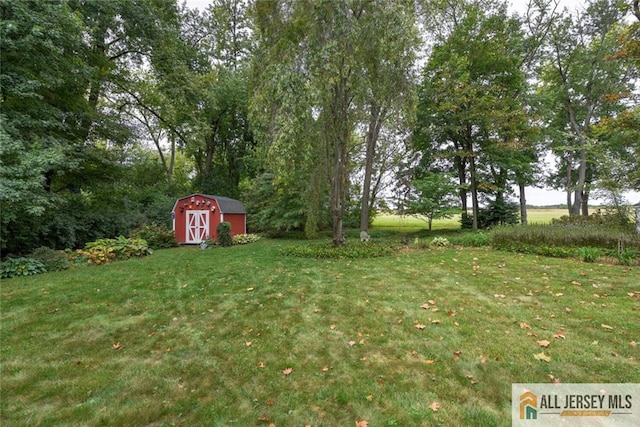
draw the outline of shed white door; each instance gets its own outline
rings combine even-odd
[[[193,243],[197,244],[207,239],[208,238],[209,222],[209,211],[207,210],[186,211],[186,243]]]

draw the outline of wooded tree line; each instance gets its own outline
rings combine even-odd
[[[637,0],[588,0],[581,11],[560,10],[554,0],[531,0],[523,16],[508,11],[506,2],[495,0],[349,0],[341,2],[313,0],[213,0],[205,11],[192,10],[174,0],[101,0],[11,1],[1,1],[1,89],[0,168],[1,236],[3,253],[25,253],[36,247],[73,248],[97,238],[127,235],[134,227],[153,222],[170,223],[169,212],[177,196],[197,192],[240,198],[247,206],[251,230],[273,232],[298,229],[312,237],[321,229],[332,229],[334,244],[342,245],[345,226],[366,230],[375,212],[389,207],[434,217],[453,207],[462,210],[466,226],[482,227],[481,206],[501,210],[519,195],[522,221],[526,221],[526,186],[545,183],[567,191],[567,208],[572,215],[588,214],[588,198],[598,190],[616,198],[623,190],[640,188],[640,110],[637,103],[640,62],[640,8]],[[549,152],[555,154],[557,165],[543,166]]]

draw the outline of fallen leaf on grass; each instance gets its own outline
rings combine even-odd
[[[439,410],[440,406],[440,404],[438,402],[434,401],[429,406],[429,408],[433,410],[435,412]]]
[[[539,340],[541,341],[537,341],[538,345],[542,346],[540,347],[545,347],[545,348],[549,346],[550,342],[547,340]]]
[[[360,421],[356,421],[355,426],[356,427],[368,427],[368,422],[364,420]]]
[[[428,303],[432,305],[436,305],[436,304],[435,300],[431,300],[433,299],[429,300],[428,299]]]
[[[420,330],[423,330],[427,327],[423,324],[416,324],[415,327]]]
[[[456,362],[458,361],[459,356],[462,352],[458,350],[453,352],[453,361]]]
[[[263,368],[265,368],[265,365],[263,361],[259,361],[258,363],[258,367]]]
[[[366,397],[366,401],[367,400],[371,402],[373,399],[373,395],[369,394],[371,395],[367,395]]]
[[[122,346],[120,342],[119,342],[112,344],[112,348],[116,350],[120,349]]]
[[[583,285],[579,282],[574,280],[574,281],[571,282],[571,284],[578,286],[579,286]]]
[[[435,361],[431,359],[428,359],[424,361],[426,362],[424,363],[429,364],[433,364]]]
[[[635,341],[631,341],[630,344],[631,346],[636,347],[637,347],[638,343]]]
[[[356,342],[352,340],[348,342],[348,344],[351,348],[354,344],[355,345]]]
[[[440,320],[436,319],[435,319],[431,321],[431,323],[436,324],[440,324]]]
[[[534,358],[537,360],[548,362],[550,362],[551,358],[551,357],[547,355],[543,352],[536,354],[534,354]]]
[[[420,307],[426,310],[427,308],[428,310],[430,306],[428,305],[430,304],[425,303],[426,304],[422,304]]]
[[[557,339],[564,339],[566,338],[563,332],[564,331],[558,331],[553,337]]]
[[[286,368],[286,369],[282,371],[285,376],[287,376],[291,374],[293,370],[292,368]]]
[[[494,294],[494,298],[498,298],[503,299],[506,297],[504,294]]]
[[[520,324],[520,328],[523,329],[531,329],[530,325],[525,322],[521,322]]]
[[[251,341],[247,341],[246,343],[245,341],[245,345],[248,347],[251,347],[253,343]]]
[[[322,369],[322,372],[328,372],[330,368],[328,366],[324,366]]]
[[[604,324],[603,324],[600,326],[604,329],[612,330],[615,329],[611,326]]]
[[[337,329],[336,328],[336,326],[337,325],[334,324],[330,325],[330,329],[333,330]]]

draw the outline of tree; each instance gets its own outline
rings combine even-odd
[[[413,91],[413,79],[411,72],[417,46],[419,42],[415,28],[415,19],[410,3],[396,2],[384,2],[377,7],[376,14],[368,14],[363,25],[363,36],[370,41],[364,48],[364,58],[363,58],[365,93],[363,109],[368,116],[364,138],[364,170],[362,180],[362,193],[360,209],[360,231],[368,231],[370,215],[376,197],[376,184],[372,189],[372,183],[381,132],[386,123],[390,121],[402,124],[402,117],[408,117],[414,106]],[[384,160],[391,160],[391,156],[385,156]],[[385,167],[381,167],[381,173]]]
[[[380,46],[372,48],[370,44],[375,25],[384,26],[383,20],[393,9],[392,4],[354,1],[336,2],[315,2],[299,1],[283,4],[266,1],[257,1],[256,6],[260,52],[257,57],[260,68],[258,93],[254,100],[260,103],[254,111],[258,114],[274,139],[269,144],[271,153],[285,146],[302,150],[305,161],[312,159],[314,172],[310,174],[308,196],[311,206],[319,206],[318,190],[322,189],[321,180],[328,179],[330,191],[329,209],[332,220],[333,241],[335,245],[344,245],[343,222],[348,198],[349,178],[352,157],[349,151],[355,142],[356,128],[363,116],[363,107],[374,105],[370,130],[370,141],[375,142],[380,114],[385,106],[378,93],[367,84],[367,73],[372,73],[375,62],[392,65],[410,49],[392,50]],[[410,13],[409,5],[402,3],[402,12]],[[376,98],[367,95],[367,90],[376,93]],[[291,93],[301,93],[294,100]],[[290,129],[301,130],[292,135]],[[322,172],[326,173],[325,177],[318,176]],[[378,103],[371,104],[372,99]]]
[[[0,201],[2,205],[2,247],[14,251],[21,242],[34,236],[28,231],[33,227],[22,227],[23,220],[42,216],[47,209],[61,202],[61,196],[52,191],[52,180],[56,171],[67,171],[77,168],[79,164],[77,153],[81,146],[81,125],[89,110],[84,94],[84,86],[90,66],[75,54],[82,46],[81,34],[82,24],[65,2],[3,2],[1,6],[2,19],[0,23],[2,46],[0,50],[0,80],[2,96],[2,109],[0,129]]]
[[[174,1],[164,0],[89,2],[74,0],[45,1],[3,2],[1,6],[2,18],[1,81],[3,109],[0,152],[2,187],[0,197],[3,205],[2,232],[3,246],[11,251],[23,252],[47,239],[58,245],[74,246],[80,242],[83,224],[87,218],[75,218],[61,214],[93,192],[91,186],[117,179],[119,157],[111,150],[132,141],[131,129],[119,113],[119,104],[110,101],[131,88],[135,69],[142,67],[151,56],[157,40],[162,38],[175,21]],[[88,216],[96,213],[74,209]]]
[[[452,31],[446,38],[436,44],[424,70],[414,138],[416,147],[423,151],[426,161],[443,163],[457,174],[463,221],[467,216],[467,196],[471,195],[473,228],[478,228],[479,192],[493,192],[500,198],[505,194],[508,169],[515,169],[516,158],[521,163],[527,160],[519,160],[522,149],[522,134],[527,120],[522,101],[518,95],[524,88],[524,72],[520,69],[522,38],[519,21],[506,17],[506,5],[497,5],[485,11],[475,4],[465,4],[463,16],[456,15]]]
[[[412,185],[415,191],[413,199],[410,203],[409,209],[409,213],[415,215],[425,217],[428,223],[428,230],[432,231],[432,223],[434,219],[438,219],[450,217],[457,206],[456,195],[457,187],[452,178],[446,174],[428,171],[412,181]]]
[[[623,62],[612,60],[617,48],[616,40],[620,30],[623,16],[615,1],[594,0],[589,2],[585,12],[574,16],[564,16],[553,28],[548,49],[549,60],[544,64],[541,76],[543,83],[541,92],[545,98],[544,108],[549,114],[547,119],[554,151],[561,159],[561,181],[567,192],[567,206],[571,215],[588,215],[588,203],[591,186],[598,176],[593,159],[600,142],[594,138],[593,126],[607,117],[615,117],[625,110],[625,100],[632,92],[634,77],[638,72]]]

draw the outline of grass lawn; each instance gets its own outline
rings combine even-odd
[[[428,222],[420,217],[412,216],[402,216],[386,214],[380,214],[375,217],[373,224],[373,229],[382,230],[393,230],[406,233],[413,233],[428,228]],[[528,209],[528,223],[550,223],[551,219],[560,217],[568,214],[566,209],[537,208],[533,209]],[[449,218],[434,220],[432,227],[433,231],[460,229],[460,215],[455,215]]]
[[[640,382],[640,274],[638,269],[512,254],[485,249],[404,250],[389,258],[333,261],[282,257],[279,247],[303,242],[264,240],[248,245],[203,250],[186,248],[157,251],[148,258],[1,281],[1,425],[202,425],[351,426],[364,419],[372,426],[510,426],[511,382]]]

